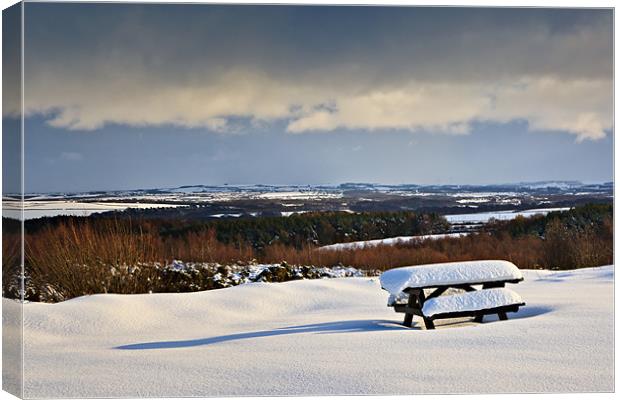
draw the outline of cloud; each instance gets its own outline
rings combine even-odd
[[[109,123],[143,126],[172,125],[221,132],[240,131],[233,121],[248,120],[247,130],[283,120],[290,134],[347,130],[432,132],[456,135],[467,134],[476,121],[504,122],[526,120],[531,131],[560,131],[573,134],[577,141],[602,139],[612,127],[611,13],[588,10],[519,10],[470,12],[453,9],[427,11],[423,9],[377,10],[330,8],[330,14],[322,14],[321,30],[314,21],[321,8],[269,7],[256,8],[178,7],[184,19],[165,19],[152,8],[121,8],[132,11],[93,15],[90,29],[68,23],[67,32],[57,32],[44,28],[51,18],[49,5],[44,19],[28,24],[26,60],[26,115],[44,115],[51,126],[78,131],[96,130]],[[347,16],[346,29],[341,25]]]
[[[344,95],[334,101],[336,109],[332,111],[319,110],[311,111],[291,122],[287,128],[289,132],[298,133],[309,131],[327,131],[339,128],[352,129],[397,129],[415,131],[427,131],[454,134],[465,134],[469,132],[471,123],[475,121],[508,122],[514,120],[527,120],[532,131],[560,130],[576,135],[578,142],[587,139],[595,140],[605,137],[605,130],[611,129],[612,104],[612,85],[610,81],[562,81],[551,78],[521,79],[516,83],[490,84],[481,83],[460,85],[455,84],[417,83],[413,82],[403,88],[385,91],[371,91],[353,96]]]
[[[487,113],[483,114],[483,118],[502,122],[517,119],[524,119],[528,121],[531,130],[538,131],[547,131],[552,130],[569,132],[576,135],[578,141],[600,139],[605,137],[605,131],[612,129],[613,103],[613,85],[611,80],[577,80],[567,81],[551,78],[543,78],[535,80],[521,80],[518,85],[507,86],[498,91],[495,104]]]
[[[341,94],[333,100],[335,111],[318,110],[309,112],[290,123],[287,128],[289,132],[297,133],[315,130],[333,130],[338,128],[380,130],[384,129],[421,130],[434,131],[455,134],[468,133],[468,122],[477,116],[480,110],[485,108],[489,102],[487,95],[475,93],[476,87],[468,85],[420,82],[411,82],[400,88],[369,88],[365,91],[353,94]]]

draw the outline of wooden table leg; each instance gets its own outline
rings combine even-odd
[[[405,311],[405,315],[403,325],[407,327],[411,327],[412,326],[413,314]],[[413,293],[409,293],[407,308],[412,308],[414,307],[416,303],[416,299],[414,294]]]

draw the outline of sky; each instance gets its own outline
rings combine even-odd
[[[613,179],[613,107],[612,10],[554,9],[197,5],[26,3],[24,49],[25,174],[27,192],[81,191],[163,187],[196,184],[313,184],[357,182],[440,184],[474,184],[553,180],[609,181]],[[19,114],[19,102],[5,102],[5,127]]]

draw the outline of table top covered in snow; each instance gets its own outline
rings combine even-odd
[[[490,282],[513,281],[523,280],[522,272],[511,262],[500,260],[485,260],[481,261],[472,261],[431,264],[391,269],[383,273],[380,277],[381,287],[396,296],[408,288],[422,288],[463,284],[470,284]]]

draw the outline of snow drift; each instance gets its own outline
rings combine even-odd
[[[496,316],[488,316],[483,324],[472,324],[466,319],[437,321],[437,331],[425,331],[416,317],[412,330],[401,325],[402,315],[385,306],[385,294],[376,278],[345,278],[268,283],[255,283],[197,293],[137,295],[96,295],[54,304],[30,303],[24,305],[25,397],[170,397],[195,396],[381,394],[523,392],[612,391],[614,387],[613,324],[613,266],[571,271],[523,271],[526,279],[517,288],[529,304],[508,320],[496,322]],[[19,332],[11,321],[5,321],[6,332]],[[18,307],[15,302],[3,298],[3,307]]]

